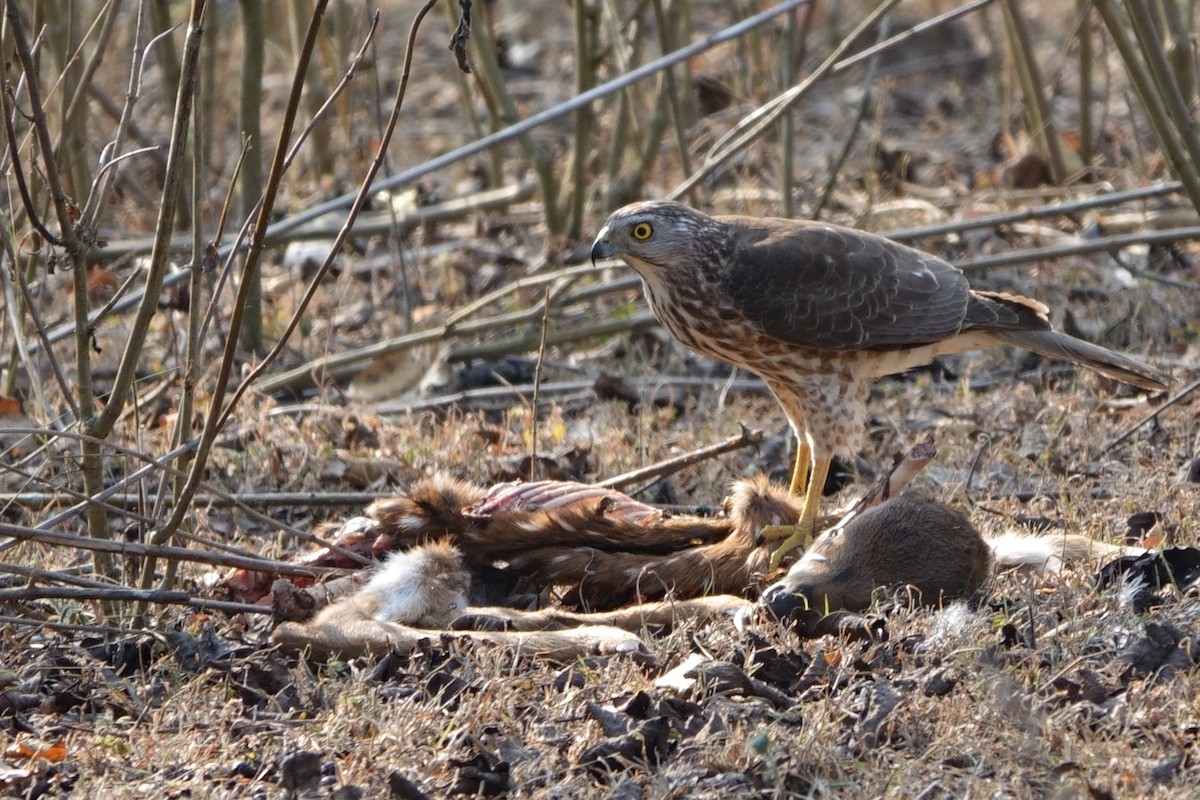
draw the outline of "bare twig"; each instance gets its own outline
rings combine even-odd
[[[1108,451],[1124,443],[1134,434],[1147,425],[1155,421],[1167,409],[1177,406],[1184,400],[1200,389],[1200,379],[1197,379],[1181,389],[1173,396],[1155,408],[1152,412],[1138,420],[1104,445],[1103,450]]]
[[[899,0],[884,0],[863,20],[805,80],[756,109],[711,147],[703,165],[672,190],[670,197],[680,197],[774,127],[775,123],[824,78],[848,68],[868,54],[873,54],[904,40],[905,36],[894,37],[849,59],[843,58],[864,32],[870,29],[897,4]],[[978,0],[954,11],[955,15],[975,10],[992,0]],[[936,21],[942,20],[949,15],[940,15]]]
[[[57,546],[121,556],[129,558],[140,557],[167,558],[182,562],[189,562],[266,572],[273,572],[283,575],[297,575],[313,577],[326,574],[343,574],[345,570],[330,567],[310,566],[301,567],[290,563],[262,558],[210,552],[174,546],[155,545],[119,540],[101,540],[57,531],[0,523],[0,535],[49,546]]]
[[[874,83],[875,74],[878,66],[879,54],[877,53],[868,61],[867,72],[862,82],[863,94],[842,147],[829,172],[822,194],[808,216],[815,220],[820,218],[839,180],[843,168],[851,155],[873,96],[871,89]],[[890,15],[881,20],[878,39],[885,42],[890,32]],[[784,118],[791,120],[790,116]]]
[[[191,499],[196,508],[237,508],[241,510],[260,508],[359,507],[376,500],[395,496],[395,491],[354,491],[350,492],[279,492],[230,494],[226,493],[198,493]],[[48,509],[73,504],[74,496],[64,491],[44,492],[25,491],[0,493],[0,509],[16,505],[29,509]],[[142,507],[147,500],[157,499],[139,494],[112,494],[102,500],[106,506],[117,511],[125,511]],[[172,502],[169,493],[164,500]]]
[[[1104,237],[1093,239],[1082,239],[1064,244],[1002,253],[956,262],[956,266],[966,272],[1056,258],[1117,250],[1134,245],[1145,244],[1167,244],[1180,241],[1200,239],[1200,226],[1195,226]]]
[[[281,123],[277,142],[243,269],[242,280],[235,302],[224,349],[212,393],[216,401],[205,418],[205,423],[187,477],[178,490],[175,504],[168,520],[150,536],[152,544],[161,545],[170,539],[181,524],[190,506],[190,498],[199,487],[212,445],[227,415],[220,413],[219,401],[225,395],[235,363],[240,329],[252,288],[252,277],[258,270],[263,250],[263,243],[270,215],[283,177],[284,161],[301,98],[305,76],[327,0],[318,0],[306,36],[306,40],[294,73],[292,87]],[[154,557],[149,557],[141,568],[142,588],[147,588],[154,579]],[[226,413],[235,405],[238,395],[225,408]]]
[[[230,614],[271,614],[271,608],[259,605],[216,600],[191,595],[183,591],[134,589],[130,588],[105,588],[28,587],[20,589],[0,589],[0,601],[12,602],[51,599],[65,599],[86,601],[129,602],[180,605],[223,612]]]
[[[892,231],[882,234],[896,241],[909,241],[929,237],[937,237],[990,227],[1019,223],[1052,216],[1071,215],[1083,211],[1130,202],[1151,199],[1179,192],[1183,185],[1177,181],[1170,181],[1123,191],[1108,192],[1068,201],[1037,206],[996,214],[957,220],[949,222],[915,228]]]
[[[1038,145],[1038,150],[1045,155],[1053,183],[1061,185],[1067,181],[1068,177],[1061,145],[1044,92],[1044,86],[1027,27],[1015,0],[1001,0],[1000,4],[1010,49],[1021,87],[1029,134]]]
[[[1127,22],[1119,12],[1115,0],[1095,0],[1094,4],[1109,31],[1125,65],[1126,71],[1154,131],[1157,140],[1175,175],[1182,183],[1185,191],[1194,207],[1200,212],[1200,174],[1195,163],[1189,160],[1184,144],[1180,140],[1180,132],[1171,124],[1171,116],[1161,92],[1139,46],[1130,37]]]
[[[538,420],[540,407],[539,403],[540,399],[541,379],[545,360],[547,337],[550,321],[551,296],[549,286],[544,288],[543,311],[543,316],[541,328],[541,336],[536,359],[531,404],[531,434],[530,457],[530,480],[537,480],[538,462],[537,455],[539,428]]]
[[[664,460],[652,465],[618,475],[596,483],[596,485],[606,488],[623,489],[628,486],[674,473],[691,465],[731,452],[749,447],[757,447],[763,440],[763,432],[743,427],[738,435],[712,445],[705,446],[679,456]]]

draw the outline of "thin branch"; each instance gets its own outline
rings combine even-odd
[[[743,426],[739,434],[712,445],[705,446],[684,454],[664,460],[652,465],[618,475],[596,483],[596,485],[604,488],[623,489],[631,485],[671,474],[694,464],[714,458],[725,453],[751,447],[757,447],[763,440],[763,432],[756,430],[748,429]]]
[[[179,561],[289,575],[315,577],[328,574],[345,574],[346,570],[338,568],[317,566],[298,566],[292,563],[262,558],[210,552],[174,546],[157,545],[109,539],[105,540],[57,531],[0,523],[0,535],[48,546],[56,546],[121,556],[128,558],[167,558]]]
[[[161,544],[169,540],[182,523],[190,507],[190,498],[198,488],[207,465],[209,453],[226,416],[220,413],[219,402],[225,395],[235,363],[241,322],[252,285],[251,276],[258,270],[264,247],[264,239],[269,220],[282,179],[287,148],[298,111],[307,72],[327,0],[317,1],[295,71],[275,150],[244,265],[241,285],[236,297],[218,373],[211,394],[215,402],[206,417],[194,458],[168,520],[151,535],[152,544]],[[154,562],[152,557],[142,565],[143,588],[148,588],[148,581],[153,580]],[[225,411],[231,410],[238,396],[236,392]]]

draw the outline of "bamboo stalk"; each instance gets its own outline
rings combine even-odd
[[[1037,144],[1038,151],[1046,156],[1052,181],[1057,185],[1065,183],[1069,177],[1061,149],[1061,142],[1054,124],[1049,104],[1043,92],[1044,83],[1035,56],[1030,35],[1015,0],[1000,0],[1009,45],[1020,83],[1029,134]]]
[[[1095,0],[1095,6],[1100,14],[1125,64],[1128,76],[1142,104],[1148,120],[1175,176],[1183,183],[1184,189],[1193,206],[1200,212],[1200,175],[1195,164],[1189,161],[1177,132],[1172,125],[1162,97],[1149,70],[1138,48],[1128,35],[1124,18],[1119,14],[1114,0]]]

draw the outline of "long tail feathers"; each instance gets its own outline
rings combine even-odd
[[[1060,332],[1049,330],[999,331],[994,334],[999,341],[1052,358],[1063,359],[1089,368],[1114,379],[1151,391],[1166,391],[1169,386],[1169,377],[1163,372],[1155,368],[1109,350]]]

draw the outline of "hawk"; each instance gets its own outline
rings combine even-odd
[[[617,256],[640,274],[647,299],[659,322],[686,347],[758,374],[777,398],[799,441],[790,490],[805,495],[801,519],[771,557],[776,568],[785,554],[811,538],[832,456],[857,448],[865,430],[865,397],[871,380],[926,364],[937,356],[1004,344],[1082,365],[1108,376],[1153,392],[1167,389],[1168,376],[1155,368],[1052,329],[1044,303],[1017,295],[971,289],[962,272],[942,259],[872,234],[821,222],[737,216],[710,216],[677,202],[653,201],[630,204],[612,213],[591,248],[591,260]]]

